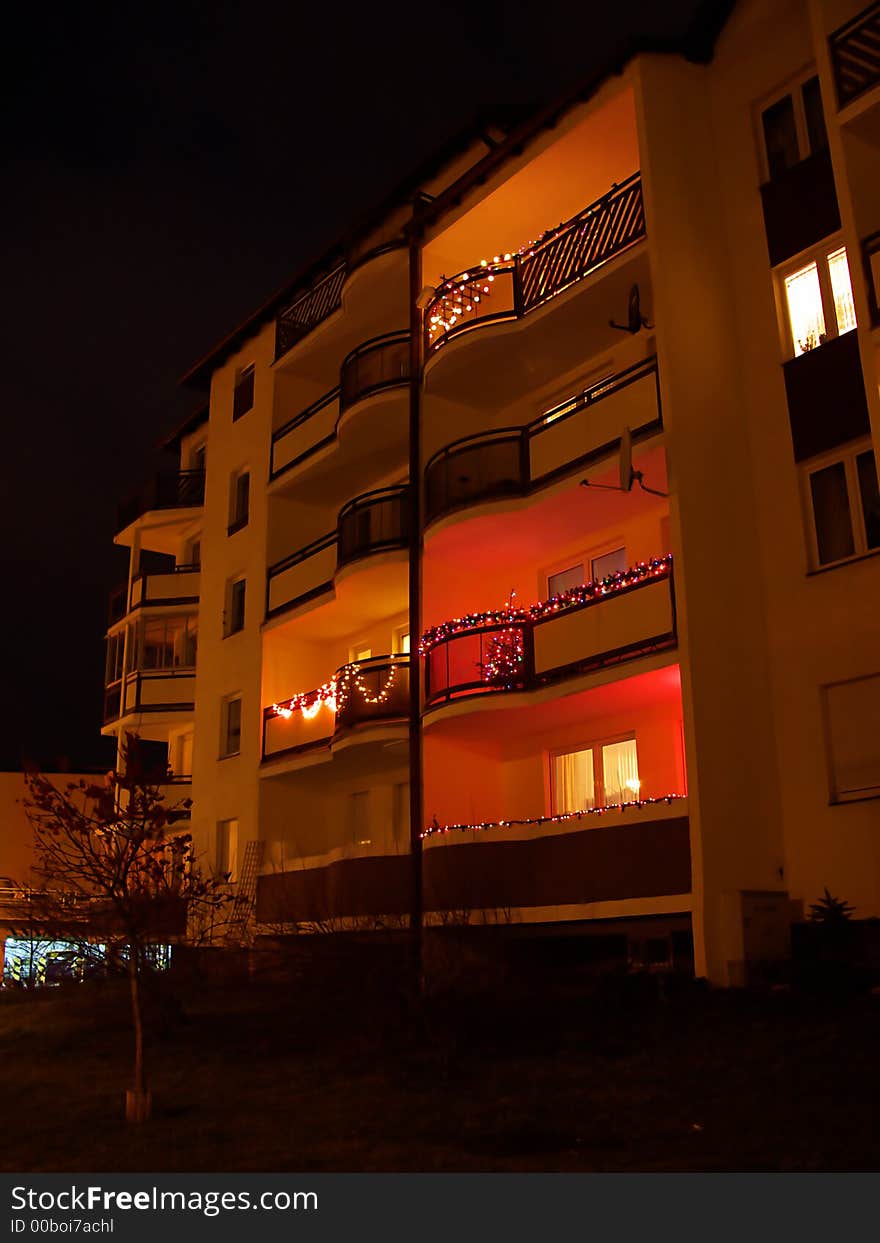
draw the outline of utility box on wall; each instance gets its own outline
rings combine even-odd
[[[790,929],[792,921],[792,902],[786,891],[743,890],[732,896],[736,906],[736,918],[741,931],[743,955],[741,960],[728,962],[729,985],[743,987],[766,978],[767,972],[787,961],[790,956]]]

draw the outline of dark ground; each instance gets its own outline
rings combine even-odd
[[[0,993],[0,1113],[6,1120],[0,1166],[5,1171],[721,1171],[873,1171],[880,1168],[880,1144],[874,1122],[880,998],[711,992],[690,984],[657,988],[655,978],[612,979],[578,992],[529,985],[435,996],[415,1010],[382,979],[363,972],[356,996],[323,984],[274,978],[175,984],[175,996],[150,1020],[154,1118],[140,1129],[127,1127],[121,1117],[131,1044],[126,992],[118,983],[89,983],[31,995]]]

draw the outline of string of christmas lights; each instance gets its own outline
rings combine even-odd
[[[512,626],[506,628],[492,638],[487,646],[486,658],[481,664],[483,680],[488,684],[509,690],[519,683],[525,656],[523,630]]]
[[[492,259],[481,258],[478,270],[468,270],[450,278],[442,277],[429,310],[428,341],[432,344],[467,314],[475,312],[477,304],[491,295],[490,285],[494,282],[496,274],[511,272],[516,259],[531,256],[542,246],[576,226],[576,219],[552,227],[514,252],[497,253]],[[592,207],[584,214],[580,230],[581,236],[591,228],[596,210]]]
[[[468,614],[445,622],[428,630],[421,636],[418,653],[423,656],[453,636],[494,626],[512,627],[531,623],[556,613],[627,589],[639,582],[649,579],[661,578],[669,574],[672,564],[672,554],[667,554],[600,579],[595,579],[527,607],[515,607],[510,604],[501,609]]]
[[[541,817],[461,824],[439,825],[436,820],[419,834],[421,839],[458,832],[462,833],[484,831],[497,828],[532,827],[576,821],[588,816],[600,816],[610,813],[624,814],[628,810],[664,803],[670,805],[675,801],[686,798],[686,794],[670,793],[659,797],[646,797],[598,807],[588,808],[576,811]]]
[[[327,707],[331,713],[337,714],[343,710],[356,690],[365,703],[371,705],[381,704],[387,701],[396,682],[399,664],[392,664],[384,684],[375,695],[371,694],[364,670],[357,664],[344,665],[328,682],[313,690],[301,693],[290,699],[271,705],[271,716],[290,719],[298,710],[305,719],[313,719],[322,707]]]

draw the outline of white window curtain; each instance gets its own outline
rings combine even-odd
[[[561,814],[583,810],[594,806],[594,771],[592,750],[588,749],[554,756],[553,776],[554,814]]]
[[[640,786],[637,757],[636,743],[634,739],[602,746],[602,757],[604,796],[606,804],[613,804],[638,798]]]

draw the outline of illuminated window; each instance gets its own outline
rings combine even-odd
[[[400,627],[394,633],[394,638],[393,642],[394,648],[394,652],[400,654],[409,654],[411,650],[411,639],[408,627]]]
[[[842,245],[829,250],[824,247],[807,263],[801,261],[797,268],[784,274],[783,281],[791,353],[796,357],[820,346],[828,339],[853,330],[856,326],[856,317],[846,250]]]
[[[350,662],[366,661],[372,658],[372,649],[368,646],[363,646],[355,645],[350,648]]]
[[[784,175],[786,171],[810,155],[828,147],[828,142],[818,76],[813,74],[776,99],[761,111],[761,128],[765,169],[768,179],[774,180]]]
[[[837,563],[880,549],[880,492],[873,450],[863,444],[846,452],[837,451],[809,464],[805,472],[807,517],[813,563],[815,568]]]
[[[240,694],[223,700],[221,707],[221,758],[239,754],[241,741],[242,700]]]
[[[599,744],[573,751],[552,755],[551,762],[552,814],[561,814],[638,799],[641,786],[639,777],[636,740],[632,738],[611,743]]]

